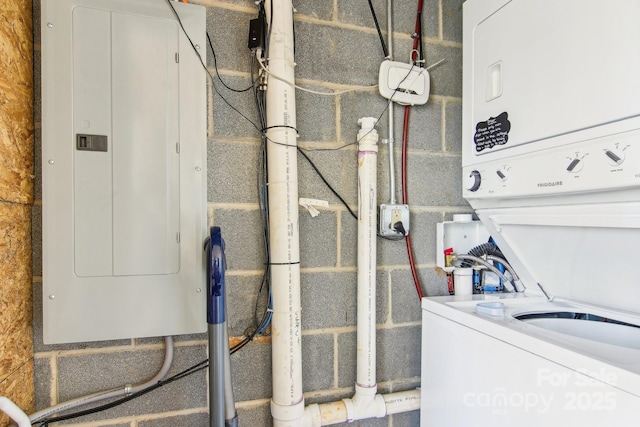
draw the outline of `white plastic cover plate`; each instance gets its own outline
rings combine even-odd
[[[430,87],[429,72],[425,69],[412,64],[387,60],[381,63],[379,71],[379,91],[382,96],[395,102],[402,105],[422,105],[427,103],[429,95]]]

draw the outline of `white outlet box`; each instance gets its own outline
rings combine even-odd
[[[379,234],[386,237],[388,236],[401,237],[409,234],[410,224],[409,205],[389,204],[380,204],[379,227]],[[404,229],[404,234],[396,230],[394,226],[398,221],[401,222]]]

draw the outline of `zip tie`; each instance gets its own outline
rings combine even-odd
[[[441,60],[430,66],[425,69],[428,71],[433,68],[441,64],[447,60],[445,59],[441,59]]]
[[[299,198],[299,205],[305,208],[313,218],[317,217],[321,213],[314,207],[322,207],[329,208],[329,203],[325,200],[321,200],[305,198]]]
[[[295,131],[298,136],[299,136],[299,134],[297,128],[287,125],[272,125],[274,126],[269,126],[262,129],[261,130],[263,133],[271,129],[283,128],[287,129],[291,129]]]

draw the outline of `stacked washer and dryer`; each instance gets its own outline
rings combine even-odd
[[[463,119],[462,152],[464,187],[463,193],[523,283],[525,291],[425,298],[423,304],[422,381],[421,426],[623,426],[635,424],[640,417],[640,265],[636,254],[640,246],[640,10],[640,3],[635,0],[467,0],[463,6]]]

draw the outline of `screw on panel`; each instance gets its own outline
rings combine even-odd
[[[53,23],[47,23],[47,27],[49,28],[53,28]]]

